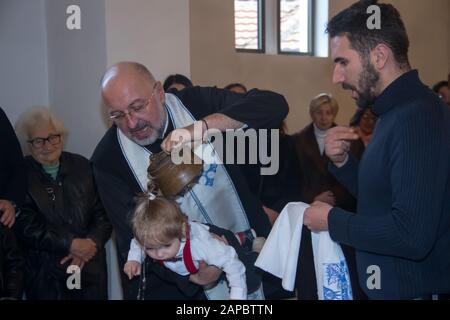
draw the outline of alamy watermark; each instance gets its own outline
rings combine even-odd
[[[67,274],[71,274],[67,279],[66,281],[66,285],[69,290],[73,290],[76,289],[80,290],[81,288],[81,270],[79,266],[75,265],[71,265],[67,268],[66,272]]]
[[[372,5],[367,8],[366,14],[371,14],[371,15],[367,20],[366,24],[368,29],[371,30],[377,29],[377,30],[381,29],[381,10],[379,6],[377,5]]]
[[[81,30],[81,8],[77,5],[71,5],[67,7],[66,12],[68,16],[66,20],[66,26],[68,30]]]
[[[194,125],[194,134],[192,135],[188,129],[178,129],[173,132],[170,137],[171,141],[176,142],[185,139],[189,140],[193,142],[183,144],[171,150],[171,159],[174,164],[188,163],[199,164],[203,163],[208,164],[261,164],[260,175],[276,175],[279,169],[279,142],[280,134],[278,129],[247,129],[227,130],[223,133],[216,129],[209,129],[202,135],[202,124],[197,122]],[[201,137],[201,139],[195,139],[195,137]]]
[[[366,272],[369,276],[366,281],[366,285],[369,290],[380,290],[381,288],[381,270],[379,266],[377,265],[371,265],[367,268]]]
[[[66,26],[68,30],[81,30],[81,8],[77,5],[71,5],[67,7],[66,12],[68,16],[66,20]],[[368,29],[371,30],[377,29],[381,29],[381,8],[377,5],[368,6],[366,13],[371,15],[367,20],[366,24]]]

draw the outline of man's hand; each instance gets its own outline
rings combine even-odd
[[[335,127],[328,130],[325,140],[325,152],[326,154],[334,164],[335,166],[339,167],[343,166],[346,162],[348,158],[348,152],[350,148],[351,141],[359,139],[359,137],[353,129],[345,127]]]
[[[7,227],[10,228],[12,227],[15,221],[15,213],[16,215],[15,209],[13,205],[10,201],[6,200],[0,200],[0,223],[1,223]]]
[[[279,213],[272,209],[267,207],[263,206],[263,208],[265,212],[268,217],[271,224],[271,225],[275,225],[274,224],[279,215]]]
[[[304,218],[303,222],[312,232],[327,231],[328,229],[328,217],[329,213],[332,208],[330,205],[319,201],[316,201],[311,204],[311,206],[305,210]]]
[[[194,142],[201,143],[203,140],[203,133],[205,132],[206,128],[203,121],[197,121],[192,124],[186,127],[173,130],[163,141],[161,144],[161,149],[167,152],[171,152],[173,149],[182,147],[183,145]]]
[[[124,271],[127,276],[129,277],[130,281],[133,277],[141,274],[141,263],[140,263],[137,261],[127,261],[124,267]]]
[[[75,256],[82,258],[85,262],[87,262],[92,259],[95,255],[97,251],[96,243],[92,240],[88,238],[89,239],[84,239],[77,238],[73,239],[71,244],[70,253]]]
[[[198,273],[194,274],[191,274],[189,280],[194,283],[199,285],[204,286],[211,284],[217,281],[222,271],[218,268],[214,266],[210,266],[205,263],[206,262],[200,261]]]
[[[317,195],[314,199],[314,201],[318,201],[326,203],[332,206],[334,206],[336,205],[336,201],[335,196],[332,191],[329,191],[329,190]]]

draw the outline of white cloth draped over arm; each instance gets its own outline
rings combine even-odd
[[[306,204],[299,202],[297,203],[289,203],[282,211],[276,221],[256,261],[255,265],[260,268],[282,279],[282,284],[283,288],[289,291],[293,291],[294,289],[298,258],[302,232],[304,210],[310,206]]]
[[[302,233],[304,212],[310,206],[301,202],[296,203],[289,203],[282,211],[276,221],[255,264],[258,267],[282,279],[282,284],[283,288],[290,291],[294,290],[299,253],[301,248],[301,239]],[[339,245],[330,238],[328,230],[317,233],[311,233],[318,294],[319,300],[347,300],[352,299],[352,292],[349,273],[345,258]]]

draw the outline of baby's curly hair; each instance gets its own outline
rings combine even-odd
[[[165,245],[169,243],[175,238],[184,239],[184,226],[188,221],[187,216],[182,213],[178,205],[175,201],[163,197],[159,191],[157,185],[149,181],[148,191],[141,194],[137,197],[136,204],[131,221],[133,233],[137,241],[143,246],[149,242]],[[154,199],[152,195],[155,195]]]

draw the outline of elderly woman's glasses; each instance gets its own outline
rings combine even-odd
[[[52,145],[56,145],[60,143],[61,141],[61,134],[53,134],[55,135],[51,135],[46,138],[37,138],[30,140],[26,141],[29,143],[35,148],[42,148],[45,144],[46,141]]]

